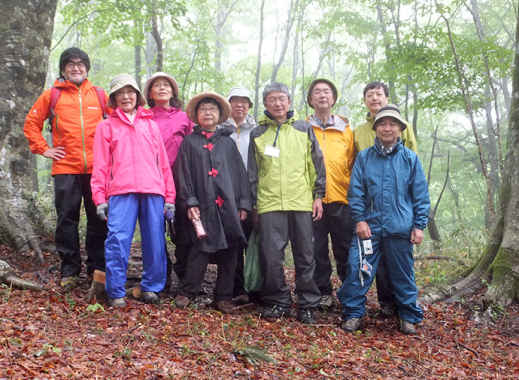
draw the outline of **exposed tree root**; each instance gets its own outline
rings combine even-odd
[[[15,287],[21,289],[40,290],[44,290],[44,287],[38,284],[31,281],[25,280],[19,277],[15,274],[13,268],[6,262],[0,259],[0,283],[4,283],[10,286]]]
[[[426,289],[421,297],[421,301],[428,304],[441,301],[448,302],[454,302],[458,300],[462,297],[471,293],[473,293],[482,287],[481,276],[469,275],[468,277],[464,278],[453,284],[442,287]]]

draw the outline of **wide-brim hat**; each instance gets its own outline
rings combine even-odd
[[[146,106],[146,101],[143,97],[135,79],[130,74],[122,73],[124,74],[119,74],[114,77],[110,83],[109,98],[107,105],[111,108],[116,108],[116,104],[113,104],[112,100],[113,96],[117,91],[126,86],[131,86],[139,94],[138,99],[139,104],[136,106]]]
[[[167,80],[170,84],[173,90],[173,97],[178,97],[179,92],[178,85],[175,79],[170,75],[164,72],[156,72],[146,81],[143,92],[144,94],[145,99],[148,100],[149,98],[149,92],[151,87],[154,80],[158,78],[163,78]]]
[[[390,117],[398,121],[401,126],[402,132],[407,126],[407,122],[403,119],[397,106],[393,104],[388,104],[380,109],[376,114],[374,120],[373,126],[373,130],[375,130],[378,123],[385,117]]]
[[[196,95],[189,101],[186,108],[186,112],[190,120],[198,124],[196,112],[197,106],[199,102],[205,98],[210,98],[215,100],[219,104],[220,108],[220,115],[218,123],[222,123],[228,119],[231,112],[231,107],[229,103],[225,98],[220,95],[216,93],[210,92],[205,92]]]
[[[313,90],[314,87],[319,83],[324,83],[330,86],[330,89],[331,87],[334,98],[334,104],[333,102],[332,107],[334,106],[338,98],[338,92],[336,87],[333,82],[327,79],[323,78],[318,78],[314,80],[313,80],[310,85],[307,94],[307,104],[312,108],[314,108],[312,104],[311,103],[311,94]]]
[[[253,104],[249,90],[243,87],[233,87],[230,91],[230,92],[227,99],[230,103],[232,97],[243,97],[248,99],[249,103],[249,107],[253,107]]]

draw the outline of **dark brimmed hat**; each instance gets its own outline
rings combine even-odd
[[[312,81],[309,87],[307,95],[307,104],[312,108],[314,108],[312,104],[311,103],[311,94],[313,90],[314,87],[319,83],[324,83],[328,85],[329,85],[332,90],[334,98],[334,102],[332,106],[332,108],[335,104],[337,100],[338,96],[338,92],[336,86],[330,80],[323,78],[319,78]]]
[[[373,130],[375,130],[378,123],[385,117],[390,117],[398,121],[401,126],[402,131],[406,129],[407,125],[406,121],[403,119],[397,106],[393,104],[389,104],[381,108],[376,114],[373,125]]]
[[[124,73],[115,76],[110,83],[109,98],[107,105],[111,108],[116,108],[116,104],[113,104],[113,96],[117,91],[126,86],[130,86],[135,89],[138,94],[138,102],[137,106],[145,106],[146,102],[134,78],[129,74]]]
[[[145,98],[148,102],[149,103],[150,101],[149,94],[151,86],[154,80],[158,78],[163,78],[167,80],[170,84],[172,88],[173,92],[173,97],[178,97],[179,90],[178,89],[178,85],[174,78],[170,75],[166,73],[162,72],[156,72],[146,81],[143,92]]]
[[[220,113],[218,123],[222,123],[228,119],[231,112],[231,107],[229,103],[225,98],[220,95],[216,93],[210,92],[205,92],[196,95],[189,101],[186,108],[186,112],[190,120],[194,122],[194,123],[198,123],[196,112],[198,104],[201,101],[205,98],[210,98],[216,101],[220,109]]]

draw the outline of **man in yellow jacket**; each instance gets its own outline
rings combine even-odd
[[[331,238],[333,254],[335,258],[338,276],[343,282],[347,274],[347,260],[353,232],[353,227],[347,195],[355,154],[353,134],[346,118],[332,113],[332,108],[337,100],[337,89],[331,81],[323,78],[314,80],[310,85],[307,97],[308,104],[316,112],[308,118],[323,153],[326,171],[326,192],[323,200],[323,218],[313,222],[314,240],[314,253],[316,264],[314,279],[321,293],[320,308],[329,308],[333,305],[332,286],[330,279],[332,268],[329,257],[328,240],[328,234]]]
[[[367,84],[363,91],[363,96],[364,102],[369,111],[366,118],[366,122],[356,127],[353,132],[354,138],[355,149],[357,153],[374,145],[375,133],[373,128],[374,122],[374,117],[379,110],[387,105],[389,100],[389,90],[386,84],[382,82],[376,81]],[[387,272],[384,256],[382,256],[378,268],[376,276],[376,283],[378,299],[380,306],[381,313],[386,316],[390,316],[394,315],[396,308]],[[418,149],[416,139],[412,127],[406,122],[407,127],[403,130],[401,135],[402,143],[408,148],[418,154]]]

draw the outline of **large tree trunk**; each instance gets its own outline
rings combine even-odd
[[[23,133],[24,118],[29,109],[42,91],[47,71],[49,51],[51,43],[57,0],[28,0],[24,2],[9,0],[2,2],[2,11],[0,15],[0,69],[0,158],[0,196],[3,206],[0,210],[0,242],[7,244],[18,251],[32,248],[40,254],[37,236],[42,233],[43,219],[35,202],[35,195],[32,191],[33,185],[34,160]]]
[[[438,300],[451,299],[470,292],[481,287],[484,279],[489,283],[486,295],[488,301],[504,306],[519,300],[519,153],[516,148],[519,144],[519,15],[516,27],[515,62],[514,61],[512,100],[509,124],[508,151],[506,159],[501,192],[502,207],[488,244],[481,258],[468,275],[456,283],[444,289],[431,291],[426,294],[424,299],[429,302]]]

